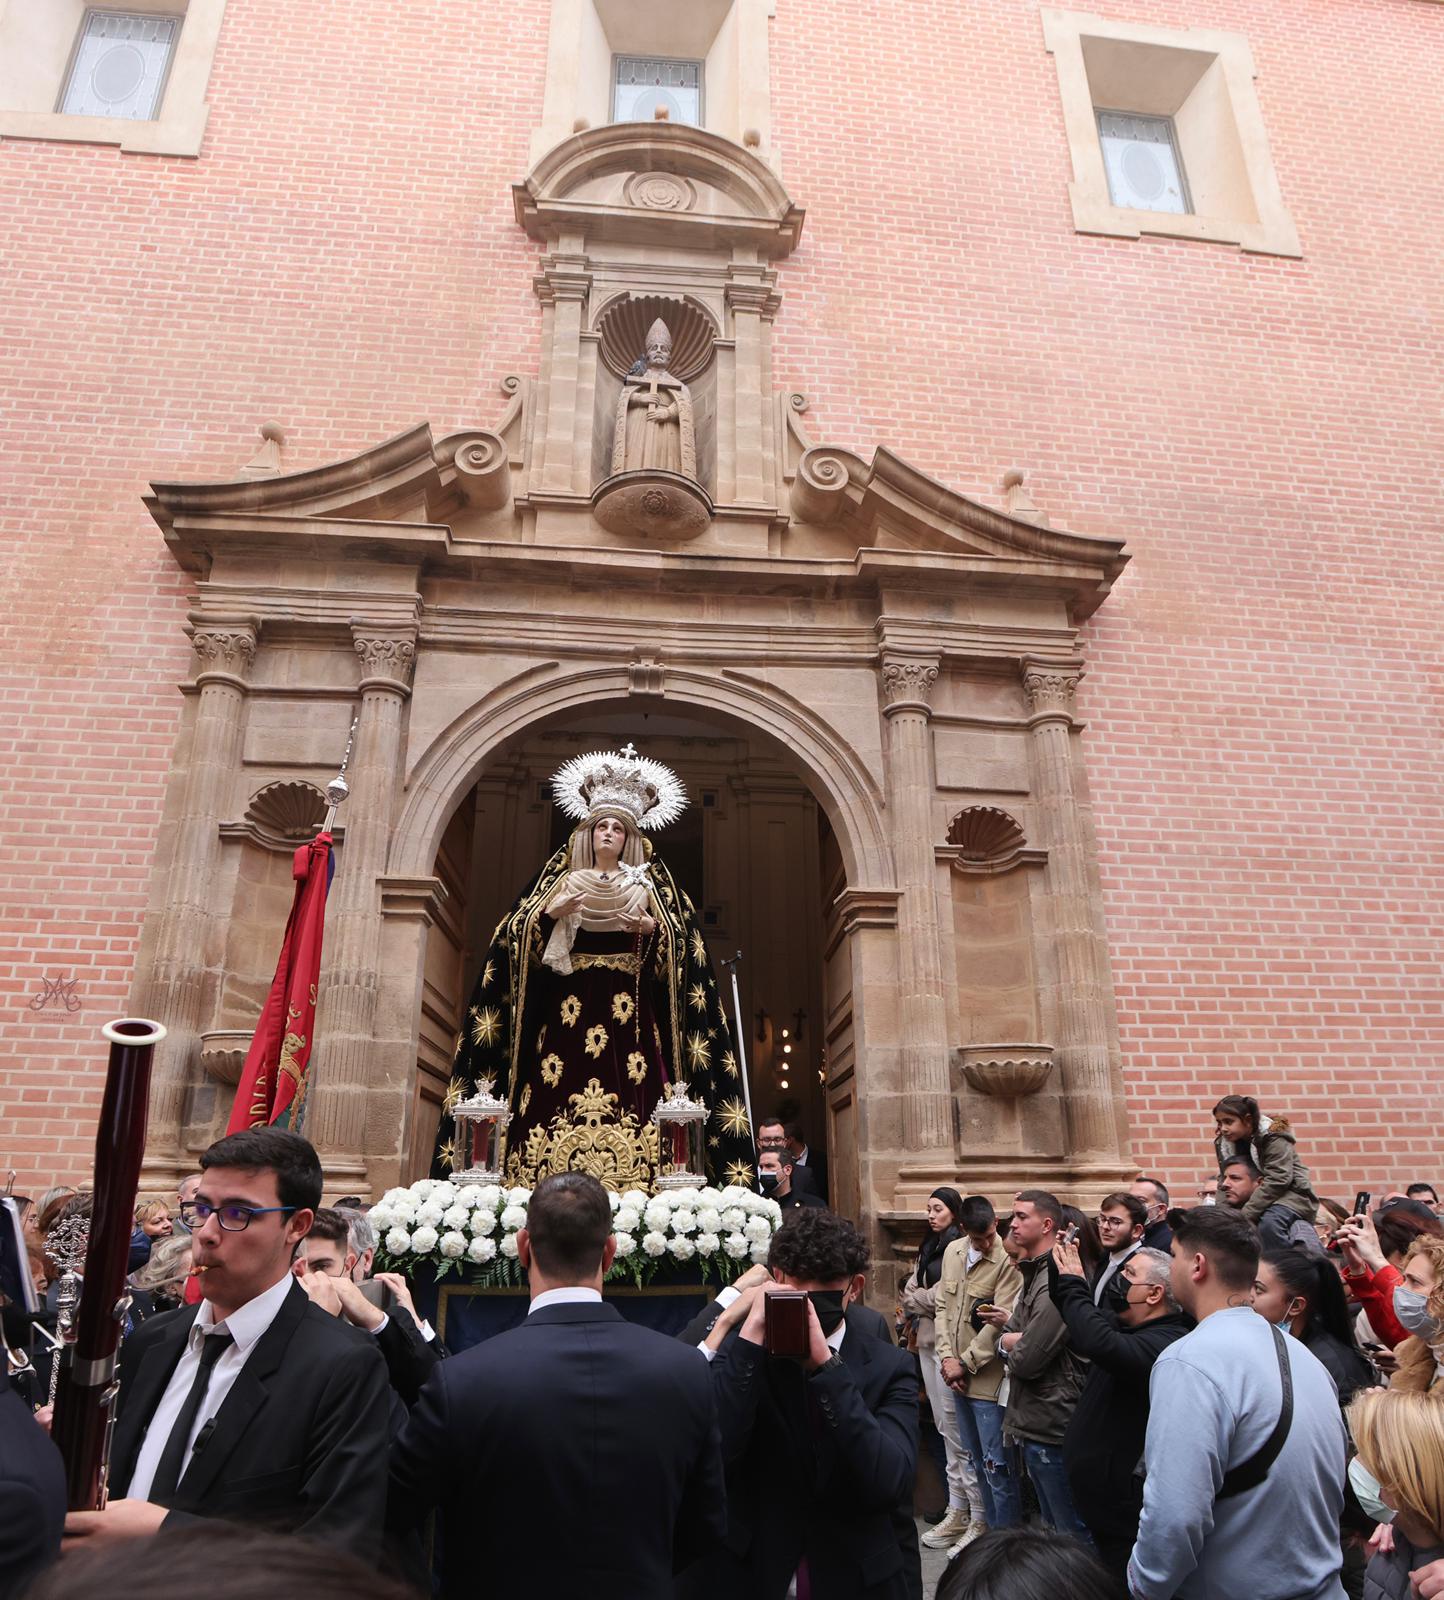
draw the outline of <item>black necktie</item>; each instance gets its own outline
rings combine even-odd
[[[220,1356],[235,1342],[230,1332],[215,1332],[203,1336],[198,1367],[180,1413],[167,1440],[153,1479],[148,1498],[155,1503],[164,1503],[174,1496],[186,1464],[186,1453],[190,1435],[208,1388],[212,1370]]]

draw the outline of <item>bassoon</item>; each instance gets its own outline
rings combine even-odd
[[[111,1436],[117,1392],[116,1361],[122,1330],[130,1306],[127,1267],[146,1126],[152,1051],[167,1034],[163,1025],[145,1019],[127,1018],[108,1023],[100,1030],[111,1046],[96,1142],[92,1210],[81,1293],[70,1358],[60,1375],[51,1432],[64,1458],[69,1510],[95,1510],[105,1505]]]

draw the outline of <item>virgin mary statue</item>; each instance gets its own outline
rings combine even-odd
[[[652,1188],[665,1170],[651,1113],[668,1088],[680,1081],[709,1108],[706,1145],[710,1181],[752,1186],[754,1149],[736,1055],[695,908],[642,834],[674,821],[687,804],[682,784],[667,767],[638,755],[629,743],[622,751],[585,754],[565,763],[552,782],[557,804],[578,825],[498,924],[464,1020],[438,1135],[436,1173],[446,1175],[454,1142],[452,1109],[487,1079],[510,1106],[504,1168],[508,1183],[530,1187],[549,1174],[580,1169],[613,1189]]]

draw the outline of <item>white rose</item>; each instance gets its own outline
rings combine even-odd
[[[467,1249],[468,1258],[475,1263],[486,1263],[495,1259],[497,1252],[497,1247],[494,1240],[487,1238],[473,1238]]]
[[[412,1243],[411,1235],[399,1227],[394,1227],[387,1234],[384,1241],[385,1248],[389,1254],[395,1255],[405,1253],[411,1249]]]
[[[636,1249],[636,1240],[631,1232],[619,1232],[614,1235],[616,1247],[615,1252],[616,1258],[624,1258],[633,1254]]]
[[[367,1214],[367,1219],[379,1238],[394,1225],[396,1218],[390,1208],[377,1203]]]
[[[469,1210],[474,1208],[479,1203],[482,1192],[480,1186],[473,1184],[466,1184],[457,1188],[455,1197],[457,1204]]]
[[[508,1206],[502,1211],[500,1219],[502,1227],[509,1231],[515,1231],[526,1225],[527,1217],[527,1209],[521,1205],[513,1204]]]
[[[425,1254],[434,1249],[438,1241],[438,1233],[434,1227],[423,1225],[415,1230],[412,1236],[412,1247],[416,1253]]]
[[[384,1193],[379,1202],[380,1205],[391,1206],[408,1193],[406,1189],[398,1187],[390,1189]],[[373,1207],[373,1212],[377,1208]]]
[[[642,1238],[642,1249],[650,1256],[657,1257],[665,1253],[667,1246],[667,1240],[662,1233],[655,1231],[650,1231]]]
[[[525,1207],[529,1201],[532,1192],[529,1188],[521,1187],[515,1187],[506,1191],[507,1205]]]
[[[449,1258],[459,1258],[465,1251],[467,1247],[467,1240],[462,1233],[455,1231],[449,1231],[442,1235],[439,1241],[440,1254]]]
[[[769,1240],[773,1231],[768,1220],[764,1217],[751,1217],[746,1222],[742,1231],[751,1240],[755,1243],[764,1243]]]
[[[501,1253],[509,1259],[516,1259],[518,1252],[517,1240],[515,1234],[508,1234],[503,1237],[500,1246]]]
[[[742,1202],[743,1209],[751,1215],[755,1215],[761,1211],[765,1203],[760,1195],[752,1192],[747,1192]]]
[[[623,1207],[614,1218],[614,1231],[619,1232],[636,1233],[642,1222],[642,1212]]]
[[[469,1221],[470,1212],[468,1208],[455,1203],[444,1212],[442,1220],[448,1229],[457,1230],[465,1227]]]
[[[729,1186],[721,1192],[720,1203],[724,1208],[743,1205],[750,1192],[738,1186]]]
[[[485,1236],[494,1233],[498,1225],[498,1220],[495,1211],[478,1209],[472,1213],[470,1220],[470,1229],[474,1236]]]
[[[715,1206],[702,1205],[697,1212],[697,1221],[700,1229],[710,1232],[718,1232],[722,1227],[721,1214]]]
[[[677,1237],[670,1241],[667,1247],[669,1251],[677,1260],[682,1261],[689,1259],[696,1254],[696,1246],[691,1239],[684,1237]]]
[[[742,1208],[733,1206],[721,1212],[721,1224],[731,1232],[740,1232],[746,1221],[746,1213]]]
[[[629,1208],[639,1211],[644,1210],[652,1198],[645,1190],[633,1188],[624,1192],[621,1199]]]
[[[724,1241],[724,1247],[726,1254],[734,1259],[740,1260],[749,1254],[750,1246],[748,1239],[742,1234],[738,1232],[729,1232]]]
[[[436,1179],[422,1179],[412,1186],[414,1191],[428,1199],[435,1199],[440,1193],[450,1190],[452,1186],[448,1180]]]
[[[441,1222],[444,1214],[443,1208],[433,1201],[428,1200],[419,1207],[416,1214],[417,1221],[425,1226],[434,1227]]]
[[[689,1210],[682,1209],[673,1213],[671,1221],[673,1232],[679,1235],[691,1234],[697,1230],[698,1224],[696,1215]]]
[[[415,1219],[418,1204],[415,1197],[404,1193],[393,1205],[391,1209],[396,1217],[406,1219]]]
[[[608,1190],[608,1199],[611,1211],[615,1214],[619,1209],[621,1202],[621,1197],[614,1191]]]
[[[483,1185],[478,1187],[476,1199],[473,1205],[496,1210],[501,1206],[503,1192],[497,1185]]]
[[[768,1199],[764,1202],[766,1209],[765,1213],[771,1220],[775,1229],[781,1226],[783,1219],[782,1207],[776,1201]]]
[[[753,1244],[750,1252],[752,1261],[757,1264],[766,1264],[769,1256],[769,1246],[767,1242]]]
[[[699,1232],[695,1242],[698,1253],[705,1256],[710,1256],[716,1254],[720,1243],[717,1233],[712,1231]]]

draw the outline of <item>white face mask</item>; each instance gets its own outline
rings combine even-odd
[[[1439,1338],[1441,1331],[1440,1324],[1427,1313],[1427,1297],[1400,1284],[1393,1291],[1393,1307],[1400,1324],[1410,1332],[1429,1342]]]
[[[1395,1509],[1388,1506],[1381,1499],[1381,1485],[1356,1457],[1349,1463],[1348,1477],[1361,1507],[1367,1516],[1377,1523],[1390,1523],[1396,1514]]]

